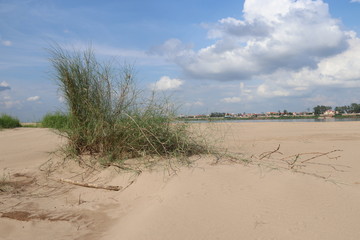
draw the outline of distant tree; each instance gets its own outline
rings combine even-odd
[[[348,106],[342,106],[340,107],[335,107],[335,109],[334,109],[337,113],[342,114],[349,112],[348,111]]]
[[[360,113],[360,104],[354,103],[353,102],[350,106],[350,111],[353,113]]]
[[[324,113],[325,111],[330,110],[333,108],[330,106],[319,105],[313,108],[314,110],[315,115],[319,115]]]
[[[335,108],[335,111],[339,112],[340,114],[349,113],[360,113],[360,104],[354,103],[353,103],[350,105],[340,106]]]
[[[285,109],[283,112],[284,115],[287,115],[288,113],[287,109],[286,111]]]
[[[334,110],[335,110],[336,113],[342,114],[345,112],[343,111],[342,111],[341,107],[336,106]]]
[[[224,117],[225,115],[225,113],[215,112],[214,112],[210,114],[210,117]]]

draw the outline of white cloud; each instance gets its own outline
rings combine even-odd
[[[228,96],[219,100],[224,103],[241,102],[246,104],[250,102],[272,104],[265,99],[272,98],[287,98],[294,97],[305,102],[312,103],[309,99],[315,95],[333,97],[335,92],[357,91],[360,87],[360,40],[354,31],[343,30],[341,21],[330,16],[328,5],[322,0],[275,0],[271,1],[255,0],[245,0],[242,20],[230,17],[221,19],[216,23],[212,25],[207,24],[208,32],[208,38],[213,39],[213,43],[196,51],[175,38],[165,43],[162,48],[158,46],[158,54],[164,55],[179,65],[187,75],[195,79],[201,79],[205,82],[210,79],[220,81],[241,80],[239,94],[229,92]],[[284,100],[283,104],[287,104],[291,100]]]
[[[179,40],[172,39],[166,42],[161,49],[163,55],[167,56],[181,66],[186,73],[197,78],[221,80],[247,80],[259,75],[271,74],[281,69],[293,71],[301,69],[305,67],[314,68],[321,59],[339,54],[348,48],[347,40],[351,38],[351,34],[342,30],[340,22],[330,16],[327,4],[320,0],[316,1],[302,0],[295,1],[291,0],[275,0],[271,1],[255,0],[246,0],[244,6],[244,20],[232,18],[225,18],[209,28],[209,37],[215,39],[215,43],[196,51],[189,49]]]
[[[290,92],[280,87],[272,87],[266,84],[262,84],[258,86],[257,90],[257,94],[262,97],[285,97],[290,95]]]
[[[360,38],[354,38],[349,41],[349,49],[337,55],[322,59],[315,68],[305,67],[299,70],[293,71],[279,70],[271,74],[260,76],[263,81],[257,88],[256,95],[263,97],[299,96],[307,95],[317,89],[337,89],[346,88],[353,89],[360,88]]]
[[[201,101],[195,101],[193,102],[189,102],[185,103],[185,106],[189,107],[196,106],[204,106],[204,103]]]
[[[269,25],[264,22],[260,21],[247,22],[239,20],[234,18],[229,17],[219,20],[215,27],[209,29],[208,36],[209,38],[216,39],[220,38],[227,37],[227,35],[231,36],[235,36],[245,41],[247,37],[263,37],[269,35],[272,30]]]
[[[3,81],[1,82],[0,83],[0,91],[10,90],[11,89],[9,84],[7,82]]]
[[[16,106],[20,106],[21,104],[21,102],[17,100],[12,100],[11,95],[10,97],[9,93],[4,93],[0,94],[0,109],[2,108],[9,109]],[[2,83],[4,82],[0,83],[0,88],[2,84],[4,85],[8,85]]]
[[[9,87],[9,85],[6,81],[2,81],[1,83],[0,81],[0,87]]]
[[[197,106],[202,106],[205,104],[201,101],[196,101],[192,103],[194,104],[192,105]]]
[[[0,105],[4,106],[5,109],[9,109],[15,107],[15,106],[19,106],[21,104],[20,101],[12,101],[8,100],[10,101],[0,101]]]
[[[224,98],[220,101],[227,103],[236,103],[241,102],[241,98],[239,97],[227,97],[229,98]]]
[[[38,96],[31,96],[33,97],[29,97],[28,96],[27,101],[36,101],[40,100],[40,97]]]
[[[314,106],[316,105],[320,105],[333,106],[337,104],[337,103],[332,100],[331,98],[321,95],[317,95],[310,97],[306,99],[306,100]]]
[[[244,4],[244,17],[249,21],[253,21],[259,18],[271,21],[278,21],[279,16],[281,16],[287,14],[292,4],[292,1],[286,0],[263,1],[259,0],[247,0]]]
[[[360,2],[360,0],[351,0],[351,2]]]
[[[150,50],[149,52],[141,50],[135,49],[129,49],[114,47],[106,45],[98,44],[93,44],[89,46],[89,44],[81,42],[74,42],[76,43],[62,45],[63,48],[70,51],[78,50],[82,51],[87,49],[91,47],[96,55],[100,55],[108,57],[115,57],[115,59],[126,59],[126,63],[127,62],[131,63],[135,61],[136,65],[157,66],[169,65],[169,62],[161,57],[154,55]]]
[[[162,76],[156,83],[152,84],[151,83],[151,88],[155,90],[171,90],[178,89],[183,83],[183,81],[179,79],[171,79],[171,78],[167,76]]]
[[[2,45],[7,46],[12,46],[12,42],[8,40],[2,40],[1,43]]]
[[[186,55],[190,52],[191,52],[192,45],[187,45],[178,39],[170,39],[166,41],[161,45],[155,46],[150,49],[149,54],[153,54],[162,55],[166,56],[170,58],[173,58],[180,55]]]

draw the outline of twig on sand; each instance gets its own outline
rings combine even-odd
[[[58,181],[67,183],[84,187],[99,189],[103,189],[107,190],[118,191],[122,189],[122,187],[120,186],[102,185],[98,184],[84,183],[68,179],[64,179],[62,178],[58,180]]]
[[[278,147],[277,148],[277,149],[274,150],[269,152],[265,152],[259,155],[259,160],[261,160],[265,158],[270,158],[272,154],[277,153],[281,154],[282,155],[281,151],[280,153],[279,151],[280,147],[280,143]]]
[[[293,169],[295,165],[295,164],[299,158],[300,154],[297,154],[295,158],[291,163],[289,161],[288,163],[291,169]]]
[[[328,159],[335,159],[335,160],[341,156],[332,157],[328,156],[332,153],[341,151],[343,150],[336,149],[338,150],[334,150],[327,152],[317,152],[301,153],[285,157],[280,160],[285,160],[285,161],[290,158],[295,157],[296,157],[297,160],[300,156],[311,155],[316,155],[301,161],[301,163],[309,162],[309,161],[314,159],[317,158],[324,156],[328,157]]]
[[[326,156],[330,159],[335,159],[335,160],[340,156],[334,157],[329,157],[328,155],[335,152],[341,151],[343,150],[336,149],[338,150],[334,150],[329,152],[324,153],[320,153],[316,156],[312,157],[302,161],[301,163],[304,163],[316,158],[323,156]]]
[[[259,155],[252,155],[253,162],[259,165],[264,165],[271,168],[278,169],[288,169],[298,173],[301,173],[321,178],[327,181],[331,181],[331,173],[328,177],[318,172],[318,169],[311,168],[307,170],[303,170],[310,166],[320,166],[324,168],[330,168],[338,172],[346,172],[350,167],[345,165],[335,164],[331,162],[320,162],[316,161],[326,157],[329,160],[336,160],[342,156],[338,155],[334,155],[334,153],[344,151],[339,149],[326,152],[313,152],[299,153],[279,158],[272,155],[275,153],[285,155],[279,151],[280,147],[280,143],[279,145],[275,150],[264,152]],[[258,161],[265,158],[269,161]]]

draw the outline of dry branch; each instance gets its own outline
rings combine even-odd
[[[320,163],[316,161],[322,158],[326,158],[329,160],[336,160],[342,156],[333,154],[344,150],[338,149],[326,152],[313,152],[299,153],[284,157],[280,158],[272,155],[279,154],[283,155],[283,153],[279,151],[280,147],[280,143],[276,150],[264,152],[259,155],[252,155],[251,158],[253,163],[266,166],[272,169],[288,169],[292,171],[309,175],[321,178],[325,180],[330,181],[331,175],[325,176],[316,172],[315,173],[316,169],[310,169],[306,171],[301,169],[306,168],[311,165],[317,165],[330,168],[338,172],[345,172],[351,167],[344,165],[336,164],[324,162]],[[265,158],[269,160],[265,162],[261,160]],[[286,166],[283,166],[285,162]]]
[[[84,187],[100,189],[110,190],[114,191],[118,191],[122,189],[122,187],[120,186],[102,185],[98,184],[84,183],[68,179],[64,179],[62,178],[58,180],[58,181],[67,183]]]
[[[328,156],[330,154],[336,152],[341,151],[343,150],[334,150],[329,152],[323,153],[321,153],[316,156],[312,157],[302,161],[301,163],[304,163],[316,158],[323,156],[326,156],[330,159],[336,159],[339,157],[332,157],[332,158]]]
[[[288,163],[291,169],[293,169],[295,165],[295,164],[299,158],[300,154],[297,154],[295,158],[291,163],[289,161]]]
[[[320,157],[325,156],[329,159],[336,159],[340,157],[341,156],[332,157],[328,156],[332,153],[341,151],[343,151],[338,149],[336,150],[335,150],[327,152],[317,152],[301,153],[285,157],[279,160],[285,160],[285,161],[290,158],[295,157],[297,160],[300,156],[311,155],[316,155],[301,161],[301,163],[309,162],[309,161]]]
[[[265,158],[270,158],[272,154],[277,153],[281,154],[282,155],[281,151],[280,153],[279,151],[280,147],[280,143],[278,147],[276,148],[278,149],[272,150],[274,151],[266,152],[262,153],[259,157],[259,160],[261,160]]]

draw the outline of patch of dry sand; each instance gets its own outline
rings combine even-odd
[[[359,239],[360,200],[360,124],[355,122],[303,123],[245,123],[194,124],[193,127],[208,133],[218,146],[226,147],[230,153],[243,153],[242,157],[252,161],[247,165],[224,162],[212,165],[216,158],[209,156],[201,156],[192,168],[182,168],[173,176],[164,167],[154,171],[143,171],[137,178],[134,172],[118,173],[116,168],[101,170],[82,167],[70,161],[58,166],[58,158],[43,164],[50,158],[47,152],[54,150],[63,141],[46,129],[14,129],[0,132],[0,169],[5,173],[6,181],[12,182],[6,192],[0,192],[0,239],[134,239],[314,239]],[[55,181],[61,178],[126,187],[121,192],[85,188]]]

